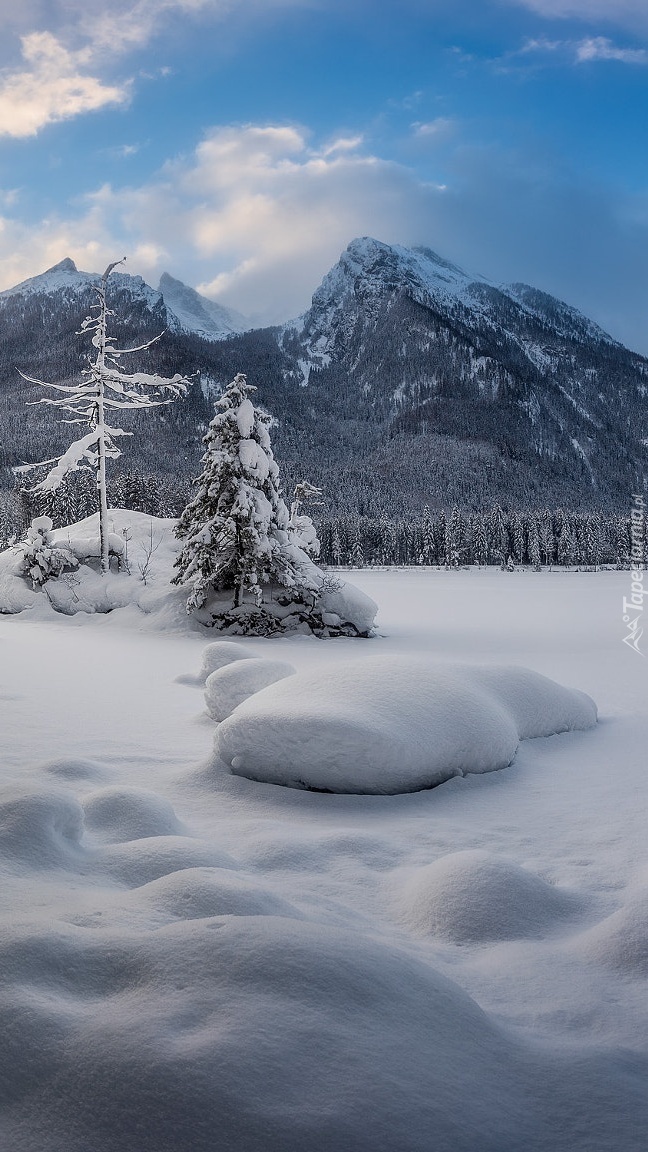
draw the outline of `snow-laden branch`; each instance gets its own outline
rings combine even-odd
[[[54,492],[61,484],[67,475],[83,468],[96,467],[98,459],[99,430],[95,429],[78,440],[72,443],[61,457],[32,464],[24,464],[14,468],[14,473],[21,474],[54,463],[45,478],[29,490],[35,493]],[[128,436],[133,434],[118,428],[111,428],[103,426],[106,455],[116,458],[122,453],[112,442],[115,437]]]

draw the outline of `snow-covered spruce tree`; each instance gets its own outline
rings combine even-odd
[[[253,406],[249,395],[256,389],[239,373],[216,403],[217,411],[203,440],[202,473],[196,481],[197,493],[181,515],[176,530],[177,537],[185,542],[175,564],[178,571],[173,583],[189,583],[192,589],[187,602],[187,613],[202,608],[211,592],[233,591],[233,609],[241,606],[246,591],[250,593],[257,608],[263,604],[263,584],[273,582],[291,590],[295,597],[316,592],[317,586],[290,537],[290,517],[280,491],[278,468],[273,456],[268,428],[272,417]]]
[[[53,523],[49,516],[41,516],[34,519],[23,540],[16,546],[23,559],[23,573],[31,580],[33,589],[40,589],[50,579],[58,577],[62,572],[76,568],[79,563],[70,550],[55,543],[52,534]]]
[[[109,531],[107,509],[106,458],[119,458],[121,452],[116,443],[117,438],[132,434],[120,428],[110,427],[106,422],[106,411],[114,409],[140,410],[170,403],[186,392],[190,382],[179,374],[170,379],[141,372],[129,374],[122,371],[119,362],[122,356],[147,351],[161,336],[135,348],[123,349],[115,347],[115,339],[107,334],[107,321],[114,313],[108,308],[106,296],[108,278],[115,267],[122,264],[121,260],[108,265],[96,289],[97,301],[84,321],[80,330],[89,334],[96,353],[93,361],[82,371],[80,383],[69,385],[49,383],[20,373],[29,382],[64,393],[60,398],[42,398],[38,403],[49,404],[73,415],[69,423],[86,424],[90,430],[82,437],[72,443],[60,458],[16,467],[13,471],[20,474],[36,468],[53,465],[43,480],[30,489],[32,493],[45,495],[54,493],[70,473],[86,468],[96,469],[100,530],[101,572],[106,573],[109,568]]]

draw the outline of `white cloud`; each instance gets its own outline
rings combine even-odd
[[[243,312],[259,314],[266,322],[278,322],[303,309],[320,278],[353,236],[370,231],[388,240],[417,240],[427,194],[411,172],[363,151],[360,137],[342,137],[321,147],[312,146],[307,132],[297,126],[252,126],[215,128],[188,159],[168,164],[156,180],[140,188],[117,191],[104,187],[92,196],[92,206],[120,237],[118,248],[132,235],[141,243],[166,248],[169,254],[144,270],[154,280],[166,266]],[[403,209],[411,220],[405,226]]]
[[[508,54],[505,60],[512,60],[521,56],[530,56],[541,53],[561,55],[576,64],[604,61],[614,61],[632,65],[648,65],[648,49],[623,48],[613,43],[609,38],[599,36],[586,38],[579,41],[571,40],[550,40],[546,38],[535,38],[527,40],[520,50]]]
[[[445,139],[453,133],[456,127],[456,122],[452,118],[446,117],[438,117],[428,122],[416,122],[412,124],[412,128],[415,135],[419,137],[428,138]]]
[[[174,13],[188,15],[196,14],[205,10],[211,15],[225,15],[233,7],[233,0],[138,0],[126,4],[112,3],[108,5],[96,2],[79,5],[79,21],[94,55],[106,52],[112,55],[120,55],[146,45],[160,30],[164,16]]]
[[[312,0],[116,0],[108,5],[102,0],[31,0],[19,5],[0,0],[0,26],[6,33],[0,40],[0,49],[5,60],[9,51],[15,54],[14,32],[41,26],[39,30],[30,30],[20,37],[23,63],[10,65],[0,73],[0,134],[20,137],[33,136],[47,124],[71,118],[110,105],[123,104],[128,99],[132,82],[108,83],[103,78],[115,60],[141,49],[166,29],[170,19],[194,17],[207,21],[219,20],[236,13],[245,21],[253,22],[256,15],[307,4]],[[137,60],[138,75],[146,75],[141,69]]]
[[[128,99],[128,86],[104,85],[98,78],[87,73],[88,55],[86,51],[70,52],[50,32],[31,33],[22,39],[23,60],[26,66],[23,70],[6,73],[0,76],[0,136],[25,137],[34,135],[47,124],[101,108],[107,105],[122,104]]]
[[[576,59],[579,63],[595,61],[614,61],[626,63],[643,65],[648,64],[648,51],[644,49],[621,48],[613,44],[609,39],[600,36],[585,39],[576,45]]]
[[[510,3],[525,7],[547,18],[567,18],[578,19],[588,23],[601,21],[636,30],[648,30],[648,7],[645,0],[509,0]]]

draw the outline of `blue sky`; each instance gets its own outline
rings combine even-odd
[[[372,235],[387,242],[428,245],[465,267],[499,282],[523,280],[556,294],[584,310],[619,339],[648,354],[648,3],[644,0],[158,0],[106,6],[99,0],[27,0],[20,6],[0,0],[0,288],[6,288],[69,255],[85,270],[97,270],[126,252],[130,269],[155,284],[164,270],[264,323],[283,320],[302,311],[323,275],[354,236]]]

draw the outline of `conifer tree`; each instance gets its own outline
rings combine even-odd
[[[457,507],[453,507],[450,519],[446,525],[446,539],[445,548],[446,566],[454,567],[458,567],[461,561],[464,531],[461,515]]]
[[[528,524],[528,548],[529,560],[535,571],[541,571],[541,553],[540,542],[537,518],[531,514]]]
[[[485,566],[488,562],[488,541],[483,516],[480,514],[476,514],[474,526],[474,558],[476,563],[480,566]]]
[[[432,565],[434,561],[435,550],[434,543],[434,531],[429,507],[426,503],[424,507],[421,528],[421,544],[420,563],[424,565]]]
[[[505,516],[502,509],[498,503],[493,508],[490,515],[490,549],[493,562],[504,566],[509,552],[509,535]]]
[[[196,482],[198,491],[181,515],[176,530],[177,538],[186,541],[174,565],[178,570],[173,583],[190,583],[192,589],[187,602],[187,612],[203,607],[210,591],[233,590],[233,607],[238,608],[248,590],[259,607],[263,600],[263,582],[273,581],[299,592],[315,590],[289,534],[289,513],[280,492],[278,468],[273,456],[268,429],[272,417],[253,406],[249,395],[256,390],[247,383],[245,375],[238,373],[216,404],[217,411],[204,438],[203,470]]]
[[[95,290],[97,301],[84,321],[81,330],[90,334],[96,356],[83,371],[79,382],[71,385],[49,383],[20,373],[29,382],[63,393],[59,398],[43,397],[38,403],[48,404],[74,416],[68,423],[84,424],[90,429],[81,438],[73,442],[60,458],[21,466],[13,470],[19,474],[40,467],[51,466],[45,478],[31,489],[32,493],[51,499],[69,474],[88,468],[96,469],[101,545],[101,570],[104,574],[109,569],[108,518],[106,468],[106,458],[117,459],[121,454],[117,439],[131,434],[122,429],[108,426],[105,414],[111,410],[141,410],[168,403],[185,394],[190,381],[176,373],[172,379],[140,372],[127,374],[120,367],[121,356],[147,351],[159,337],[138,347],[122,349],[115,346],[115,339],[107,333],[107,319],[114,314],[108,307],[106,294],[108,278],[122,260],[109,264]]]
[[[558,563],[563,566],[568,566],[574,563],[574,540],[568,516],[560,510],[561,514],[561,526],[557,544],[557,555]]]

